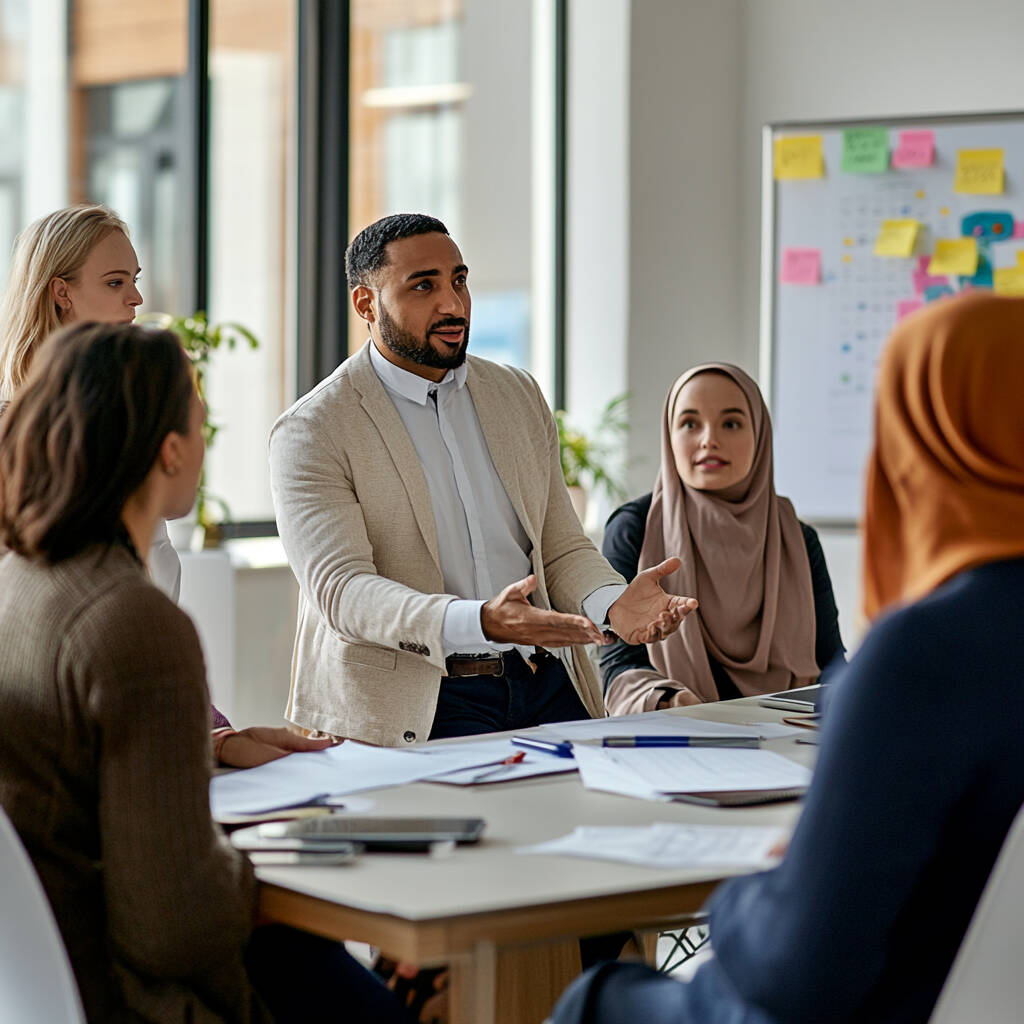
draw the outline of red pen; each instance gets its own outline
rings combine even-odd
[[[477,782],[488,776],[499,773],[503,770],[504,766],[516,764],[522,762],[525,756],[525,751],[519,751],[495,763],[496,766],[474,775],[473,782]]]

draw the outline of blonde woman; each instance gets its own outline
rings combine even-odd
[[[22,383],[39,346],[56,328],[78,322],[125,323],[134,320],[136,308],[144,302],[136,284],[140,270],[126,224],[111,210],[96,204],[78,204],[57,210],[32,223],[17,238],[6,291],[0,304],[0,414]],[[155,583],[176,601],[180,587],[180,563],[161,520],[150,557],[150,572]]]

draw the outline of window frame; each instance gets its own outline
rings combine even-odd
[[[295,289],[296,365],[296,399],[310,390],[347,357],[347,291],[344,269],[344,252],[349,234],[349,137],[351,0],[302,0],[297,6],[297,173]],[[194,255],[184,280],[192,309],[207,309],[210,247],[210,0],[188,0],[188,60],[185,77],[186,107],[189,124],[183,189],[188,198],[185,251]],[[568,0],[552,0],[555,29],[554,162],[555,194],[553,339],[554,343],[554,406],[564,408],[566,392],[566,297],[568,18]],[[275,520],[229,520],[219,524],[222,539],[278,535]]]

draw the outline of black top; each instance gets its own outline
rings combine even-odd
[[[826,667],[835,660],[837,666],[844,663],[844,647],[840,635],[836,603],[823,551],[816,530],[801,521],[801,525],[810,565],[814,601],[816,632],[815,657],[824,679],[827,674]],[[602,549],[604,556],[615,569],[629,581],[636,575],[653,494],[649,493],[623,505],[612,514],[606,525]],[[653,670],[646,645],[630,645],[621,640],[601,649],[600,657],[603,685],[606,692],[611,680],[624,671],[636,668]],[[742,696],[726,670],[709,653],[708,660],[720,699],[725,700]]]

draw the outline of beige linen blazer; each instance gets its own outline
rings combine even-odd
[[[301,591],[286,718],[296,725],[383,745],[403,745],[428,739],[444,667],[442,628],[446,606],[455,596],[443,593],[433,505],[417,453],[399,414],[371,365],[368,344],[279,418],[270,435],[271,483],[280,536]],[[580,614],[584,598],[603,585],[624,583],[586,537],[573,510],[561,473],[555,422],[538,386],[526,372],[469,356],[467,383],[496,471],[532,545],[531,562],[539,584],[531,600],[538,607]],[[589,714],[604,715],[602,692],[584,647],[562,658]]]

